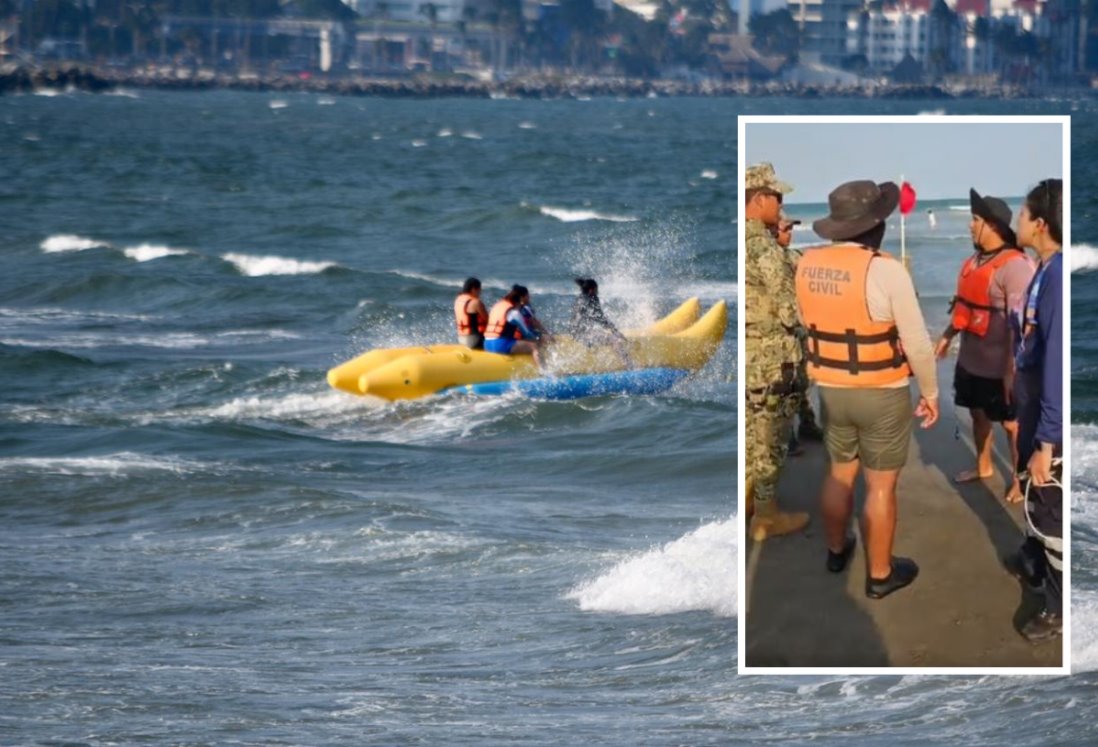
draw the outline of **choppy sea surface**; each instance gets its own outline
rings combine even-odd
[[[450,341],[452,298],[467,274],[482,277],[490,298],[521,281],[550,328],[566,319],[577,273],[597,277],[608,312],[628,327],[650,321],[692,295],[706,303],[736,300],[736,113],[918,113],[942,103],[767,100],[409,101],[219,92],[182,94],[143,92],[0,97],[0,584],[0,742],[7,744],[724,744],[782,740],[840,742],[855,734],[877,744],[1047,744],[1097,740],[1098,596],[1098,317],[1098,217],[1095,213],[1098,115],[1092,102],[946,104],[946,113],[1072,113],[1074,213],[1073,305],[1075,673],[1074,677],[737,677],[734,333],[705,371],[665,395],[558,402],[453,397],[389,404],[329,390],[325,370],[370,347]],[[964,229],[945,207],[934,233],[913,228],[912,242],[923,247]],[[926,287],[947,296],[950,277],[926,276]]]

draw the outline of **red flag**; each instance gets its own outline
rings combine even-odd
[[[899,203],[901,214],[905,216],[913,211],[916,203],[916,193],[914,189],[908,182],[904,181],[901,187]]]

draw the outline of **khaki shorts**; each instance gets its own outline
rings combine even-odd
[[[819,392],[825,444],[832,462],[846,463],[859,458],[864,468],[883,471],[899,470],[906,463],[913,424],[913,409],[909,387],[895,388],[847,388],[819,386]]]

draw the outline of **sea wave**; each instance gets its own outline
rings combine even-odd
[[[188,250],[159,245],[145,244],[124,248],[123,253],[128,257],[138,262],[145,262],[169,256],[176,256],[190,254]]]
[[[617,215],[585,209],[573,209],[549,206],[539,206],[538,209],[541,214],[566,223],[596,220],[612,222],[636,222],[638,218],[631,216]]]
[[[13,320],[17,325],[28,324],[81,323],[99,323],[105,320],[148,321],[157,318],[149,315],[87,310],[78,310],[55,307],[38,307],[22,308],[0,307],[0,327],[3,327],[7,319]]]
[[[1098,248],[1085,244],[1076,244],[1071,246],[1069,251],[1070,259],[1070,270],[1072,273],[1081,272],[1089,272],[1098,268]]]
[[[1074,588],[1072,592],[1072,607],[1071,634],[1072,640],[1071,663],[1073,672],[1092,671],[1098,670],[1098,618],[1098,590]]]
[[[40,247],[43,252],[50,253],[81,251],[93,248],[110,246],[106,242],[71,234],[59,234],[50,236],[40,243]]]
[[[625,614],[668,614],[696,610],[710,611],[722,617],[735,617],[737,608],[737,572],[738,520],[734,516],[726,520],[709,523],[666,545],[620,561],[608,571],[595,579],[582,583],[565,596],[577,602],[581,610]]]
[[[276,256],[256,256],[237,253],[226,253],[221,258],[234,265],[242,274],[252,277],[275,275],[317,274],[338,265],[334,262],[326,261],[306,261]]]
[[[705,169],[700,174],[701,178],[713,180],[718,178],[718,171],[710,169]]]
[[[34,472],[65,475],[118,475],[135,472],[159,471],[186,474],[210,471],[211,464],[177,458],[159,457],[131,452],[120,452],[106,455],[80,457],[12,457],[0,458],[0,471]]]
[[[206,335],[193,332],[170,332],[139,334],[130,334],[118,331],[98,332],[55,333],[43,338],[19,337],[0,337],[0,344],[21,347],[50,350],[109,348],[126,347],[137,347],[184,350],[223,345],[234,345],[261,343],[277,339],[300,339],[300,334],[284,330],[229,330]]]

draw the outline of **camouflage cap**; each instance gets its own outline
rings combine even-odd
[[[782,194],[787,194],[793,191],[792,186],[777,179],[772,164],[765,162],[747,167],[745,174],[745,189],[766,189]]]

